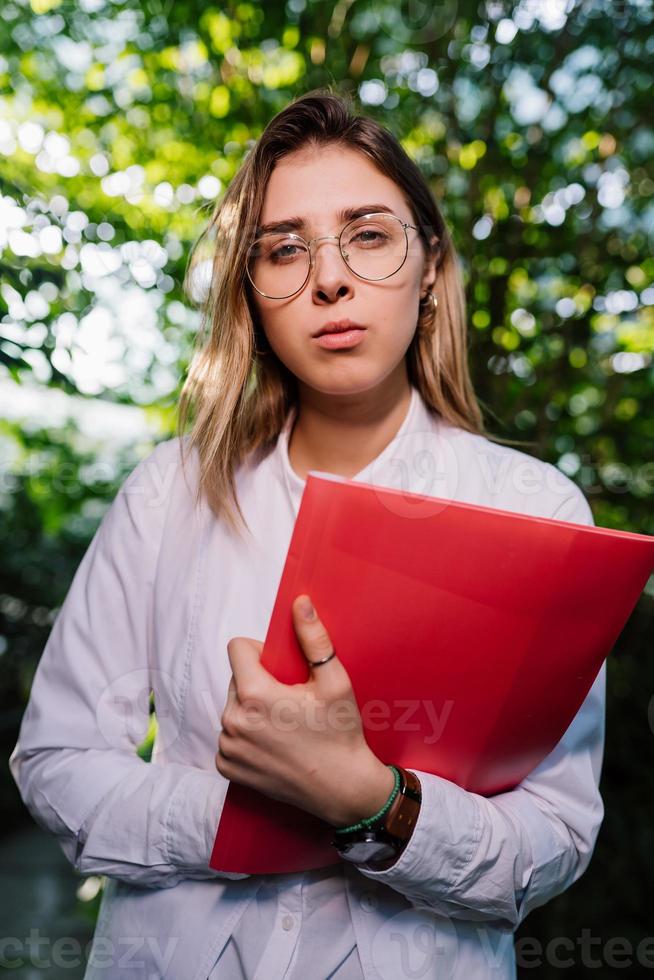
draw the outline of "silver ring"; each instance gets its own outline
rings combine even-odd
[[[337,655],[335,649],[330,655],[323,659],[319,661],[314,662],[309,660],[307,661],[311,667],[321,666],[329,661]]]

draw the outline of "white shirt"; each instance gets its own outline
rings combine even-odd
[[[604,739],[605,665],[565,735],[548,757],[514,790],[486,798],[416,768],[423,790],[422,808],[409,844],[393,867],[381,872],[341,863],[326,873],[253,876],[214,872],[207,866],[228,782],[214,768],[219,726],[231,674],[225,645],[232,636],[265,637],[304,484],[287,458],[292,413],[271,454],[240,466],[236,478],[239,500],[253,535],[239,540],[203,503],[196,509],[197,454],[182,472],[177,437],[161,443],[126,478],[81,561],[42,654],[10,767],[24,801],[38,823],[56,835],[68,859],[82,873],[108,876],[85,978],[170,978],[174,980],[335,978],[339,980],[399,980],[418,975],[427,978],[516,977],[513,932],[528,913],[568,887],[588,867],[604,812],[599,786]],[[395,438],[354,480],[576,523],[593,523],[590,508],[578,487],[550,464],[445,423],[430,412],[414,387],[409,410]],[[150,764],[135,754],[147,728],[150,688],[155,692],[158,732]]]
[[[262,886],[246,909],[210,975],[210,980],[267,980],[284,977],[288,980],[305,980],[319,977],[334,980],[362,980],[363,974],[348,904],[344,878],[340,866],[335,866],[304,873],[263,876]]]

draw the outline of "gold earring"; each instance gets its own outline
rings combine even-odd
[[[424,297],[421,297],[421,304],[429,298],[431,301],[431,316],[427,322],[423,322],[419,327],[420,333],[424,335],[433,332],[435,316],[438,305],[437,297],[433,294],[432,290],[428,290]]]

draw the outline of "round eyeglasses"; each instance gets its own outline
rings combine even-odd
[[[382,212],[367,214],[353,219],[345,225],[338,236],[323,236],[307,241],[296,233],[282,232],[269,232],[256,239],[248,249],[246,263],[246,272],[255,290],[267,299],[287,299],[302,289],[309,277],[314,260],[313,244],[324,239],[338,241],[341,255],[348,268],[357,276],[366,280],[379,281],[396,274],[405,262],[408,252],[407,229],[419,230],[393,214]]]

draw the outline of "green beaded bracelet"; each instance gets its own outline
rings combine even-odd
[[[401,779],[399,770],[393,765],[387,766],[393,771],[395,778],[395,783],[394,788],[389,798],[386,803],[377,813],[370,817],[366,818],[355,824],[347,827],[334,829],[335,834],[343,834],[369,827],[389,810],[399,791]]]

